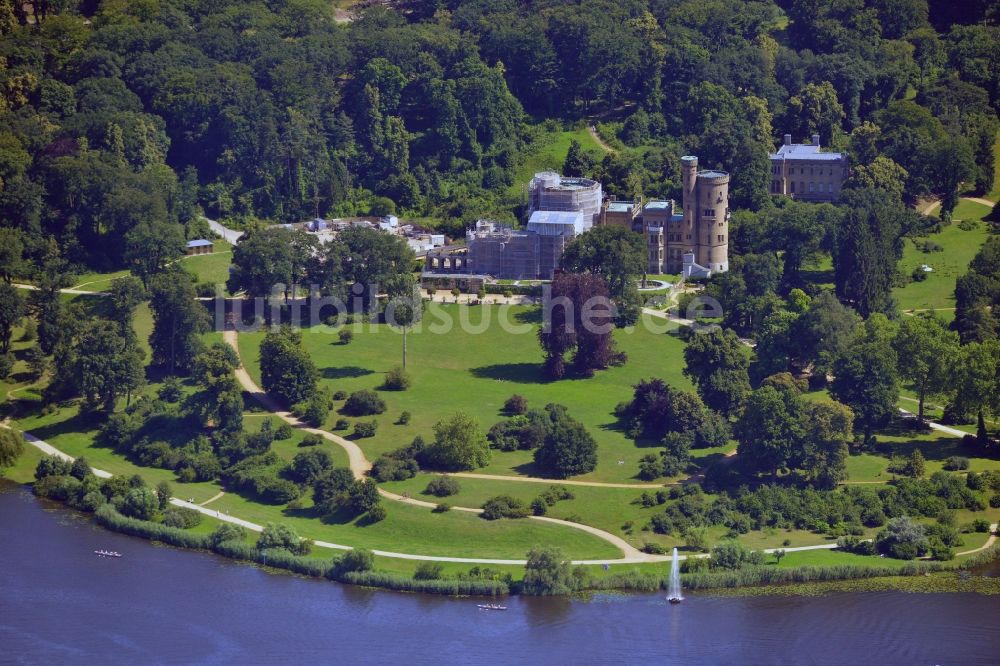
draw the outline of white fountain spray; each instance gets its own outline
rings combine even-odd
[[[683,600],[681,589],[679,561],[678,551],[676,547],[672,550],[672,559],[670,579],[669,589],[667,598],[670,603],[676,604]]]

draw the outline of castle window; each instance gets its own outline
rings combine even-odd
[[[810,181],[809,184],[809,192],[812,193],[814,192],[814,183]]]
[[[791,181],[790,185],[791,185],[790,189],[790,193],[793,194],[795,194],[795,190],[796,190],[794,181]]]
[[[724,236],[722,235],[718,235],[717,237],[718,241],[716,242],[723,243],[724,241]]]
[[[703,216],[710,217],[714,217],[715,215],[714,209],[708,208],[704,209],[703,210]]]

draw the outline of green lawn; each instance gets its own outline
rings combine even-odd
[[[232,245],[221,239],[215,239],[215,251],[211,254],[187,256],[181,259],[181,265],[188,271],[194,274],[197,283],[224,284],[228,280],[230,267],[232,260]]]
[[[925,253],[917,249],[912,239],[907,238],[903,256],[899,264],[899,271],[906,275],[922,264],[928,264],[933,270],[923,282],[913,282],[902,288],[895,289],[894,294],[902,310],[954,308],[954,289],[957,278],[968,270],[968,265],[988,236],[988,223],[980,221],[978,229],[963,232],[958,223],[962,220],[981,220],[991,212],[986,206],[962,200],[956,209],[953,217],[954,221],[940,233],[919,240],[929,240],[941,245],[944,251]]]
[[[552,170],[561,173],[571,141],[577,140],[586,152],[594,153],[602,157],[606,153],[593,139],[586,126],[575,129],[543,133],[536,142],[530,146],[524,161],[515,172],[514,184],[508,189],[508,195],[516,198],[521,196],[523,190],[536,172],[547,170]]]
[[[126,270],[121,270],[108,273],[98,273],[92,272],[86,273],[76,276],[72,287],[88,291],[101,291],[107,289],[113,280],[122,277],[130,275],[130,271]]]
[[[27,444],[24,451],[11,467],[0,470],[0,476],[15,482],[23,484],[34,482],[34,472],[43,455],[40,450],[35,447]]]
[[[504,401],[515,392],[525,396],[534,408],[553,402],[568,405],[571,415],[583,422],[599,443],[598,469],[580,479],[610,482],[637,482],[638,460],[653,449],[637,445],[619,430],[612,412],[616,405],[631,398],[632,386],[642,378],[661,377],[673,385],[690,390],[691,384],[683,374],[683,342],[671,334],[651,332],[643,326],[615,332],[619,348],[629,354],[626,365],[602,371],[589,379],[568,379],[548,384],[540,377],[542,356],[535,333],[538,310],[514,306],[469,307],[437,304],[425,316],[423,330],[408,335],[408,367],[414,386],[405,392],[380,391],[388,406],[387,412],[374,418],[380,423],[375,438],[358,440],[369,459],[410,443],[417,434],[431,439],[433,424],[459,411],[475,417],[484,431],[503,418],[501,411]],[[364,388],[377,389],[383,382],[384,373],[401,361],[401,335],[385,325],[365,325],[348,346],[338,343],[337,336],[312,329],[303,331],[303,341],[320,371],[322,384],[332,391],[343,390],[349,393]],[[531,452],[518,451],[509,453],[495,452],[486,473],[539,475],[531,461]],[[240,334],[241,356],[251,375],[260,380],[258,349],[264,333]],[[460,315],[476,325],[491,317],[483,333],[465,333],[458,324]],[[452,317],[456,325],[447,333],[434,333],[431,329],[442,320],[436,313]],[[505,332],[497,322],[499,315],[527,330],[520,334]],[[406,426],[395,424],[402,411],[409,411],[413,417]],[[667,322],[648,317],[650,324],[663,329]],[[328,427],[339,415],[331,414]]]
[[[579,559],[615,558],[621,556],[621,551],[602,539],[574,528],[542,523],[528,519],[488,521],[468,512],[453,511],[437,514],[428,509],[395,502],[385,502],[388,514],[386,520],[367,526],[363,517],[330,524],[319,521],[309,508],[294,510],[254,503],[236,495],[229,494],[211,504],[213,508],[257,523],[280,522],[294,528],[301,536],[348,545],[397,552],[427,555],[513,559],[523,559],[528,550],[537,545],[559,546],[568,556]]]

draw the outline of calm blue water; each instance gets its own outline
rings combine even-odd
[[[474,601],[366,590],[263,571],[211,555],[170,549],[101,530],[75,512],[39,502],[23,488],[0,486],[0,663],[51,664],[236,664],[298,663],[308,660],[332,664],[926,664],[996,664],[1000,658],[1000,598],[960,594],[916,595],[901,593],[841,594],[820,597],[720,598],[692,595],[680,606],[668,606],[660,595],[599,595],[589,600],[510,598],[507,612],[479,611]],[[91,553],[96,548],[113,548],[126,556],[119,560],[100,559]]]

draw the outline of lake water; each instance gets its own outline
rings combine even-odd
[[[368,590],[263,571],[209,554],[177,550],[101,530],[76,512],[36,500],[25,488],[0,483],[0,663],[57,664],[154,664],[159,663],[250,664],[318,662],[333,664],[618,664],[996,664],[1000,659],[1000,598],[966,594],[923,595],[900,593],[838,594],[819,597],[736,598],[689,595],[685,603],[670,607],[660,595],[599,595],[586,600],[509,598],[507,612],[476,610],[476,601]],[[123,559],[101,559],[91,552],[102,547],[122,552]]]

